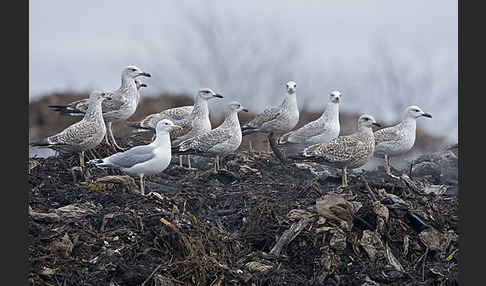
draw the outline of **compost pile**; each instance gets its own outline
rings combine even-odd
[[[457,154],[446,150],[420,157],[406,170],[393,170],[399,178],[386,177],[383,167],[373,171],[351,171],[348,176],[349,187],[339,188],[341,182],[339,171],[308,163],[281,162],[268,154],[243,151],[224,158],[225,170],[214,172],[211,158],[192,156],[194,170],[179,168],[177,156],[162,174],[145,178],[145,197],[138,193],[139,182],[117,170],[88,166],[82,174],[76,167],[79,163],[77,153],[47,158],[33,158],[29,160],[28,278],[30,285],[458,285],[458,215]],[[100,146],[95,150],[98,156],[109,155],[108,146]]]

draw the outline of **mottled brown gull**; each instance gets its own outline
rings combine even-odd
[[[273,136],[276,135],[280,135],[293,129],[297,125],[299,118],[299,112],[297,104],[296,91],[296,83],[292,81],[286,82],[287,93],[283,101],[279,106],[267,108],[246,124],[241,127],[243,136],[249,134],[256,132],[262,132],[267,134],[270,145],[277,156],[281,156],[280,152],[274,146],[275,144]]]
[[[352,169],[360,167],[367,163],[373,154],[375,144],[372,127],[373,125],[380,126],[371,115],[363,114],[358,118],[358,131],[350,135],[337,137],[326,143],[320,143],[309,146],[298,155],[293,156],[288,158],[306,161],[310,161],[341,169],[342,171],[342,185],[343,187],[348,185],[346,170],[348,168]]]
[[[91,93],[88,99],[88,107],[84,115],[83,119],[71,125],[59,133],[42,139],[31,142],[30,145],[35,146],[47,146],[53,148],[60,146],[63,150],[68,151],[79,152],[80,166],[84,168],[84,151],[94,148],[101,143],[106,133],[106,129],[102,114],[102,103],[106,99],[111,100],[112,96],[111,93],[104,93],[95,91]]]
[[[375,148],[374,155],[375,157],[384,158],[386,171],[387,175],[394,177],[397,177],[392,174],[389,161],[390,157],[400,155],[406,153],[413,147],[416,136],[416,119],[423,116],[424,117],[432,118],[431,114],[423,112],[420,107],[413,105],[407,107],[404,112],[401,122],[393,126],[381,129],[374,132],[375,140]]]
[[[174,129],[181,129],[182,127],[173,124],[170,120],[165,119],[158,122],[156,126],[156,137],[154,141],[147,145],[137,146],[133,147],[126,151],[117,153],[102,159],[91,160],[87,163],[94,164],[99,167],[112,167],[117,168],[129,174],[139,176],[140,180],[140,191],[143,196],[145,194],[144,187],[144,176],[156,174],[161,172],[167,168],[171,160],[171,151],[170,132]]]
[[[242,136],[238,115],[238,111],[248,111],[240,105],[240,103],[233,101],[228,104],[225,111],[225,119],[221,125],[207,132],[181,142],[177,145],[173,147],[174,151],[180,154],[193,154],[205,156],[212,156],[216,155],[215,162],[215,171],[220,170],[219,163],[219,157],[227,155],[237,150],[241,144]]]
[[[135,79],[136,77],[143,76],[150,77],[151,75],[141,70],[135,66],[128,66],[121,72],[121,84],[120,88],[112,92],[112,100],[103,102],[102,106],[103,116],[106,125],[107,131],[105,138],[107,144],[110,144],[109,140],[111,140],[113,147],[123,150],[116,142],[112,130],[112,123],[122,121],[132,116],[136,109],[139,102],[139,93]],[[71,116],[81,116],[86,112],[88,107],[86,99],[72,102],[67,105],[49,106],[62,114],[67,114]]]

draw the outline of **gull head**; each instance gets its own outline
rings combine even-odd
[[[223,96],[214,92],[214,91],[209,88],[202,88],[198,90],[198,95],[202,98],[208,100],[212,98],[223,98]]]
[[[330,101],[333,103],[340,103],[341,92],[340,92],[336,90],[337,91],[332,91],[330,94]]]
[[[138,90],[143,87],[147,87],[147,86],[146,84],[141,82],[140,80],[136,79],[135,78],[135,82],[137,89]]]
[[[112,97],[111,93],[104,92],[98,91],[94,91],[90,93],[89,98],[90,101],[98,102],[102,102],[104,100],[111,100],[112,98]]]
[[[287,92],[290,94],[294,94],[296,91],[296,83],[293,81],[288,81],[286,84]]]
[[[360,130],[363,128],[372,128],[372,126],[382,127],[381,126],[381,125],[377,123],[373,116],[372,116],[368,114],[364,114],[360,116],[358,120],[358,129]]]
[[[172,121],[167,119],[163,119],[158,122],[156,126],[156,132],[166,132],[168,133],[175,129],[183,129],[181,126],[177,125],[175,125]]]
[[[422,116],[430,118],[432,118],[432,115],[421,110],[421,108],[417,106],[413,105],[412,106],[408,106],[405,111],[405,115],[406,117],[417,118]]]
[[[231,101],[233,102],[228,103],[227,107],[227,111],[230,112],[239,112],[241,111],[248,112],[248,110],[242,106],[239,102],[235,101]]]
[[[122,72],[122,77],[127,78],[135,78],[139,76],[143,76],[150,77],[152,76],[148,73],[142,71],[142,70],[135,66],[128,66],[124,68]]]

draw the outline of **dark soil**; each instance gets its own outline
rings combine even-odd
[[[341,189],[339,171],[331,169],[318,178],[308,170],[298,168],[292,163],[284,165],[268,154],[243,152],[226,157],[224,161],[227,170],[214,173],[212,159],[192,157],[198,170],[180,169],[176,157],[166,171],[145,179],[146,197],[138,193],[139,181],[118,183],[113,180],[102,183],[95,180],[108,175],[125,176],[120,171],[89,166],[84,175],[72,168],[79,165],[77,154],[29,159],[29,200],[30,214],[28,222],[29,285],[458,285],[458,201],[454,193],[421,193],[433,183],[430,178],[412,176],[412,186],[404,180],[387,177],[382,167],[375,171],[349,172],[350,187]],[[361,206],[352,216],[352,226],[349,230],[333,219],[323,219],[316,210],[316,201],[328,194],[335,194]],[[398,271],[388,253],[372,257],[360,242],[365,232],[375,233],[382,243],[389,246],[391,254],[403,269]],[[305,226],[279,251],[272,250],[283,234],[300,222]],[[377,229],[380,221],[372,206],[375,201],[381,201],[390,213],[382,230]],[[438,236],[427,241],[424,234],[430,230],[437,230]],[[391,199],[386,194],[394,194],[404,202],[387,204]],[[105,146],[95,149],[100,157],[110,153]]]

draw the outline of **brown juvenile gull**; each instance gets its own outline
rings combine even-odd
[[[173,115],[178,113],[178,117],[181,112],[170,112],[174,109],[165,110],[159,113],[150,115],[138,122],[129,123],[128,126],[136,128],[140,130],[153,130],[156,123],[162,119],[167,119],[171,120],[176,124],[182,126],[183,130],[176,130],[171,133],[172,143],[173,145],[177,145],[181,142],[188,139],[204,133],[211,130],[211,124],[209,116],[208,100],[215,98],[223,98],[223,96],[214,92],[214,91],[209,88],[200,88],[195,97],[195,103],[191,108],[191,112],[186,116],[182,116],[178,119],[173,118]],[[182,167],[182,160],[180,155],[179,158],[179,166]],[[188,165],[191,169],[190,159],[188,154]]]
[[[228,104],[225,111],[225,118],[223,123],[216,128],[186,140],[173,147],[173,151],[179,154],[193,154],[205,156],[212,156],[216,155],[215,162],[215,171],[220,170],[219,161],[219,156],[224,156],[237,150],[241,144],[242,136],[238,115],[238,111],[248,111],[239,102],[233,101]]]
[[[416,134],[416,119],[423,116],[425,117],[432,118],[431,114],[423,112],[420,107],[413,105],[407,107],[404,112],[401,122],[393,126],[381,129],[374,132],[375,140],[375,147],[374,156],[385,160],[386,174],[396,178],[391,172],[389,157],[403,154],[409,151],[414,145]]]
[[[120,88],[112,92],[112,100],[103,102],[102,106],[103,116],[107,129],[107,133],[105,136],[105,142],[110,146],[110,139],[114,147],[120,150],[125,150],[116,143],[112,130],[112,123],[122,121],[132,116],[136,109],[139,102],[139,93],[135,79],[136,77],[143,76],[150,77],[151,75],[142,71],[137,66],[126,66],[121,73],[121,84]],[[87,99],[72,102],[67,105],[48,106],[58,112],[72,116],[82,116],[88,108]]]
[[[358,118],[358,131],[350,135],[337,137],[326,143],[320,143],[312,145],[303,150],[300,154],[289,158],[306,161],[310,161],[327,165],[336,168],[342,169],[342,186],[344,187],[348,185],[346,170],[348,168],[352,169],[360,167],[367,163],[373,154],[375,144],[372,127],[373,125],[380,126],[371,115],[363,114]]]
[[[91,93],[88,99],[88,107],[84,115],[83,119],[71,125],[59,133],[30,143],[33,146],[47,146],[53,148],[60,146],[66,151],[79,152],[80,166],[84,168],[84,151],[94,148],[101,143],[106,133],[106,129],[102,114],[102,103],[106,99],[111,101],[112,95],[111,93],[104,93],[95,91]]]
[[[295,150],[300,150],[313,144],[322,143],[326,143],[339,136],[340,131],[339,112],[339,107],[341,95],[340,91],[332,91],[329,96],[329,102],[326,104],[325,109],[319,118],[306,124],[298,129],[291,131],[279,137],[278,142],[279,146],[298,146]]]
[[[156,126],[156,137],[154,141],[147,145],[137,146],[133,147],[126,151],[117,153],[102,159],[91,160],[87,163],[94,164],[99,167],[112,167],[117,168],[129,174],[139,176],[140,180],[140,193],[145,196],[143,176],[156,174],[161,172],[167,168],[171,160],[171,151],[170,132],[174,129],[181,129],[182,127],[173,124],[170,120],[165,119],[158,122]]]
[[[299,113],[296,96],[296,83],[292,81],[286,82],[287,93],[283,101],[279,106],[267,108],[253,119],[243,126],[241,127],[243,136],[255,132],[262,132],[266,134],[273,151],[278,157],[282,159],[279,151],[275,146],[273,135],[280,135],[293,129],[297,125],[299,118]]]

